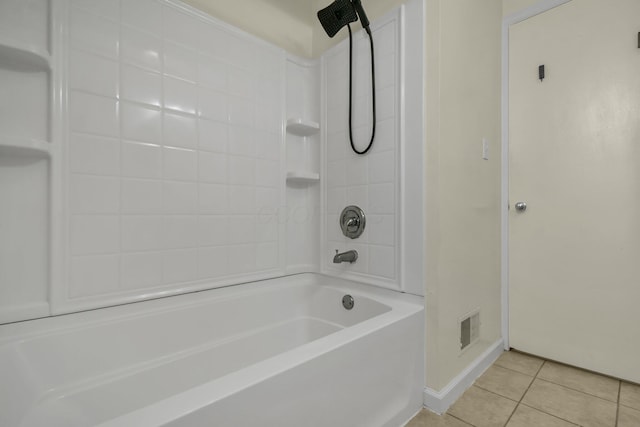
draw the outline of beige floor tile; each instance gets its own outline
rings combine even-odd
[[[505,352],[499,357],[495,363],[495,365],[514,370],[529,376],[535,376],[538,371],[544,362],[544,360],[512,350],[512,351]]]
[[[506,423],[518,403],[477,387],[473,386],[462,395],[462,397],[449,409],[448,413],[476,427],[503,427]]]
[[[526,405],[571,422],[587,427],[614,427],[617,407],[615,403],[552,383],[536,378],[521,402]]]
[[[618,421],[618,427],[636,427],[640,426],[640,411],[630,408],[624,406],[620,406],[619,410]]]
[[[517,408],[506,427],[575,427],[576,425],[567,421],[557,418],[521,404]]]
[[[622,382],[620,392],[620,404],[635,409],[640,410],[640,385]]]
[[[617,403],[619,387],[619,380],[597,374],[572,367],[553,362],[547,361],[538,374],[537,378],[543,379],[558,384]]]
[[[533,377],[508,369],[493,364],[476,382],[475,385],[486,390],[490,391],[513,400],[519,401],[522,397],[532,381]]]
[[[423,410],[415,416],[405,427],[470,427],[470,425],[447,414],[440,416],[427,410]]]

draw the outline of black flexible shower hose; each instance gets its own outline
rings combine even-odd
[[[353,51],[353,43],[352,32],[349,24],[347,24],[349,35],[349,135],[351,147],[354,152],[360,155],[366,154],[371,149],[374,140],[376,127],[376,104],[375,81],[374,50],[373,38],[369,27],[364,27],[369,37],[371,50],[371,68],[372,90],[372,121],[373,119],[371,138],[367,147],[363,151],[359,151],[356,147],[353,140],[352,123],[352,85],[353,77],[352,73]]]

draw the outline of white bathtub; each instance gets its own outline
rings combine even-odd
[[[312,274],[306,274],[74,314],[0,326],[0,426],[99,426],[109,427],[180,426],[367,427],[403,425],[422,405],[423,371],[423,309],[422,298]],[[355,306],[350,312],[342,306],[342,296],[348,293],[354,296]]]

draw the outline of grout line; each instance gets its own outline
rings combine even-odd
[[[447,415],[463,423],[472,427],[477,427],[473,424],[469,423],[469,422],[455,416],[448,413],[446,413],[440,416],[442,417],[445,415]]]
[[[587,395],[604,401],[616,404],[619,402],[610,400],[594,394],[590,393],[586,391],[577,389],[566,385],[566,384],[559,383],[545,378],[536,378],[538,379],[558,386]],[[618,399],[619,401],[619,396]]]
[[[622,381],[619,381],[618,393],[617,400],[616,415],[615,422],[614,426],[618,426],[619,419],[620,405],[620,401],[621,389]]]
[[[516,406],[511,414],[507,420],[504,426],[508,425],[511,419],[522,402],[522,401],[530,389],[532,385],[535,381],[539,373],[542,369],[546,362],[544,359],[542,363],[533,377],[527,388],[520,398]]]
[[[573,422],[557,416],[558,415],[551,414],[543,411],[539,409],[532,406],[528,405],[524,403],[521,403],[521,405],[529,408],[542,413],[550,416],[559,420],[561,420],[568,423],[577,426],[581,426]]]

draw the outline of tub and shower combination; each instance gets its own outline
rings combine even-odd
[[[423,351],[421,340],[423,325],[423,298],[314,274],[303,274],[275,279],[91,311],[0,326],[0,426],[101,426],[105,427],[154,426],[318,426],[399,427],[422,407]],[[354,303],[352,309],[344,308],[343,296],[350,295]]]

